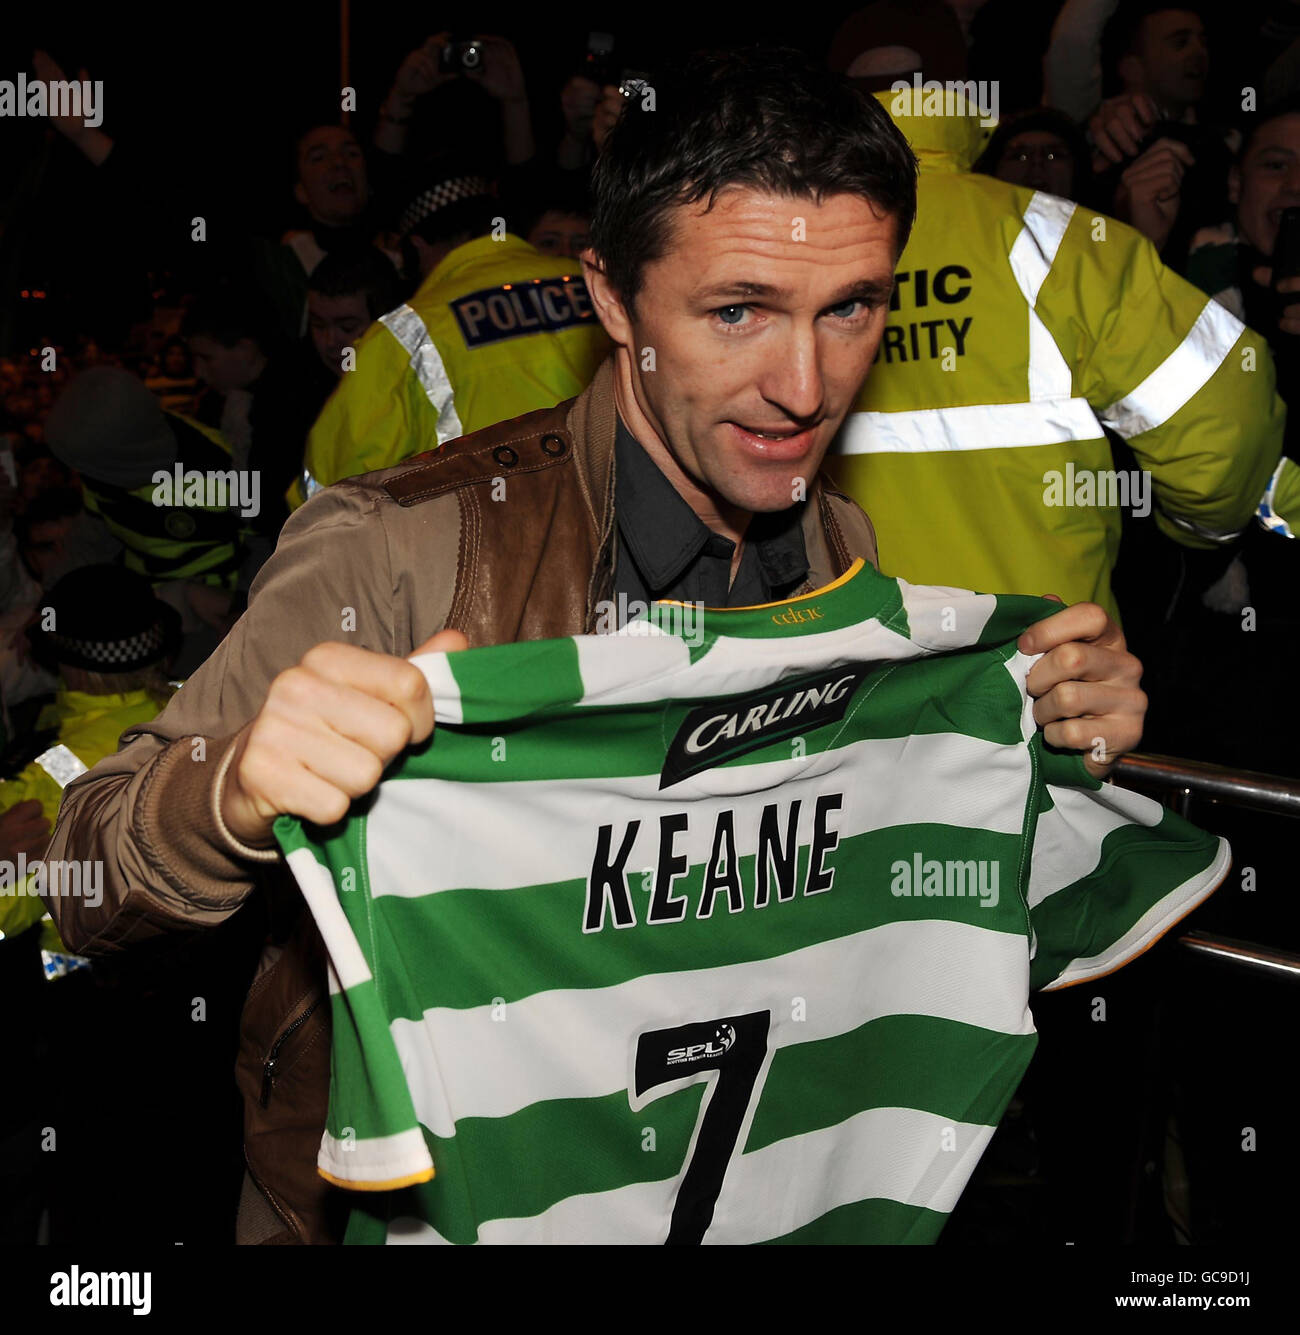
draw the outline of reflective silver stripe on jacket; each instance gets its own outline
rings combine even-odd
[[[837,439],[834,452],[845,455],[883,453],[915,453],[963,451],[1039,446],[1100,439],[1104,435],[1091,407],[1085,399],[1067,397],[1062,399],[1004,404],[982,404],[898,412],[858,412],[850,414]]]
[[[1245,329],[1244,324],[1215,301],[1209,299],[1191,329],[1176,349],[1131,392],[1102,412],[1101,420],[1126,439],[1162,425],[1199,393],[1227,357]]]
[[[437,414],[436,434],[439,445],[464,434],[455,406],[452,386],[441,357],[422,319],[410,305],[404,305],[380,318],[380,322],[392,333],[408,354],[411,367],[429,402]]]
[[[1220,544],[1226,544],[1233,541],[1244,529],[1221,530],[1211,529],[1196,522],[1165,511],[1165,517],[1175,527],[1205,540]]]
[[[1069,399],[1072,391],[1072,379],[1069,366],[1050,332],[1035,310],[1041,287],[1048,276],[1077,205],[1072,202],[1036,191],[1024,215],[1024,226],[1010,250],[1008,257],[1014,277],[1027,303],[1029,327],[1028,390],[1031,401]]]
[[[1072,377],[1067,361],[1035,308],[1042,285],[1046,281],[1077,206],[1070,201],[1037,191],[1024,212],[1024,225],[1008,255],[1011,270],[1027,306],[1028,336],[1027,401],[890,412],[855,412],[849,416],[834,448],[839,454],[920,453],[1032,447],[1101,439],[1104,433],[1088,400],[1072,395]]]
[[[69,748],[62,744],[57,744],[35,758],[35,762],[61,789],[74,779],[87,772],[88,768]]]

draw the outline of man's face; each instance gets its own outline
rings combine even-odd
[[[816,203],[735,186],[720,193],[709,212],[704,202],[674,210],[667,253],[645,268],[633,318],[616,299],[601,315],[614,340],[628,347],[636,403],[683,473],[706,493],[748,513],[785,510],[804,493],[865,379],[883,334],[896,259],[896,223],[859,196],[839,193]]]
[[[309,290],[307,303],[310,336],[321,361],[336,377],[342,374],[341,358],[344,348],[354,347],[371,322],[364,291],[332,297]]]
[[[580,215],[568,214],[554,210],[547,210],[538,220],[527,237],[528,242],[541,252],[551,255],[576,259],[589,246],[589,219]]]
[[[189,373],[189,361],[184,347],[178,344],[172,344],[165,349],[162,359],[162,369],[165,375],[174,378],[182,378]]]
[[[195,375],[219,394],[227,394],[234,390],[246,388],[254,382],[260,369],[260,354],[256,344],[249,338],[241,339],[231,347],[227,347],[208,335],[196,334],[187,339]]]
[[[1139,28],[1133,54],[1138,72],[1128,82],[1141,84],[1131,90],[1148,93],[1164,111],[1178,114],[1199,102],[1204,92],[1209,63],[1208,45],[1204,25],[1196,14],[1185,10],[1171,9],[1159,11],[1146,17]]]
[[[1288,207],[1300,206],[1300,112],[1279,117],[1265,124],[1257,131],[1243,160],[1232,172],[1230,179],[1230,195],[1237,208],[1238,229],[1243,238],[1268,257],[1273,253],[1282,211]]]
[[[32,524],[22,554],[34,576],[40,580],[64,558],[66,541],[74,522],[69,516]]]
[[[47,456],[38,456],[27,463],[21,471],[19,479],[19,493],[24,503],[29,502],[43,492],[57,485],[66,484],[67,480],[64,468],[54,459]],[[35,538],[35,529],[40,529],[38,524],[32,532]]]
[[[300,143],[298,149],[298,181],[295,187],[295,196],[315,220],[328,226],[342,226],[354,221],[360,214],[366,202],[368,191],[367,173],[363,153],[353,133],[342,127],[322,126],[311,130]]]
[[[1068,198],[1072,192],[1074,165],[1073,154],[1067,142],[1059,136],[1048,131],[1026,131],[1011,138],[1004,149],[995,174],[1000,180]]]

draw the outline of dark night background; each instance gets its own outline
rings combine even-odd
[[[181,246],[166,262],[184,264],[191,217],[205,217],[211,242],[237,228],[275,237],[302,220],[292,195],[292,149],[297,128],[339,117],[340,5],[257,4],[239,1],[218,7],[81,4],[11,7],[0,42],[0,79],[31,71],[31,50],[47,48],[71,79],[82,69],[104,83],[104,131],[145,160],[170,202],[147,205],[154,218],[119,217],[121,207],[100,199],[94,170],[74,148],[37,119],[0,118],[0,355],[13,354],[45,334],[56,338],[69,326],[83,332],[148,316],[148,293],[127,289],[123,273],[107,274],[101,258],[110,240],[158,265],[161,233]],[[823,55],[842,19],[863,6],[847,1],[773,8],[683,4],[674,0],[613,8],[590,3],[565,8],[502,4],[363,4],[350,5],[350,83],[357,91],[358,109],[350,122],[367,145],[377,110],[403,57],[432,33],[499,34],[513,41],[525,72],[539,154],[550,151],[562,131],[558,91],[581,66],[590,30],[608,31],[616,37],[613,67],[648,71],[692,48],[776,41]],[[1003,111],[1038,102],[1041,56],[1058,4],[1053,0],[989,0],[972,29],[993,68],[972,64],[970,78],[998,77]],[[497,135],[496,108],[480,90],[462,88],[427,98],[426,115],[446,98],[425,148],[492,154]],[[1247,26],[1221,18],[1214,36],[1214,72],[1229,72],[1232,42]],[[1267,0],[1245,0],[1242,5],[1211,7],[1221,16],[1259,9]],[[22,291],[44,290],[47,304],[36,309]],[[1222,104],[1232,92],[1224,77],[1216,91]],[[446,126],[455,126],[458,140],[448,145]]]
[[[219,227],[243,227],[274,237],[301,219],[291,191],[294,132],[306,122],[339,118],[340,6],[328,3],[255,5],[241,0],[221,7],[86,5],[33,6],[7,14],[0,50],[0,79],[31,71],[31,51],[46,48],[72,79],[81,67],[104,84],[104,132],[146,154],[178,205],[175,218],[149,220],[188,243],[190,217],[204,216],[214,241]],[[595,5],[560,8],[503,4],[435,6],[395,2],[377,7],[351,3],[350,83],[357,91],[358,110],[350,122],[367,144],[377,110],[403,57],[435,31],[500,34],[515,43],[526,78],[540,152],[551,146],[561,133],[559,90],[582,63],[589,30],[614,32],[616,65],[645,69],[694,46],[764,39],[794,43],[822,53],[851,3],[801,8],[797,34],[776,13],[746,18],[742,33],[731,10],[672,3],[622,8],[615,19]],[[82,260],[87,236],[101,254],[107,229],[131,243],[132,224],[98,203],[94,169],[42,120],[0,118],[0,273],[8,319],[0,315],[0,353],[18,351],[64,305],[78,328],[132,299]],[[464,89],[443,123],[457,126],[456,148],[469,152],[496,137],[495,108],[487,95]],[[21,289],[47,291],[45,315],[11,306]]]

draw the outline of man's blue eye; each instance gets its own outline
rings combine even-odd
[[[861,304],[859,299],[851,299],[831,309],[833,314],[840,318],[850,319],[856,312],[856,308]]]
[[[747,308],[742,305],[732,305],[720,309],[715,312],[724,323],[731,325],[739,324],[744,313]],[[735,313],[736,318],[729,318],[729,313]]]

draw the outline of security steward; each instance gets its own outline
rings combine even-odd
[[[1151,506],[1158,529],[1185,549],[1225,552],[1249,523],[1280,457],[1284,407],[1274,391],[1274,369],[1265,341],[1170,270],[1142,234],[1071,201],[969,172],[988,134],[980,112],[956,99],[955,114],[933,114],[925,92],[890,90],[891,73],[875,94],[918,155],[918,221],[902,257],[880,352],[825,466],[838,485],[873,514],[883,570],[910,581],[1093,601],[1119,616],[1110,581],[1121,539],[1121,506],[1142,517]],[[1140,469],[1118,471],[1103,425],[1123,439]]]
[[[506,229],[501,206],[484,177],[456,176],[436,180],[418,193],[401,215],[399,233],[404,249],[413,253],[423,282],[409,302],[381,317],[357,344],[354,369],[346,370],[308,437],[302,474],[288,491],[289,505],[295,508],[321,488],[344,478],[383,468],[510,417],[552,405],[582,392],[610,346],[599,324],[578,265],[565,258],[545,255]]]

